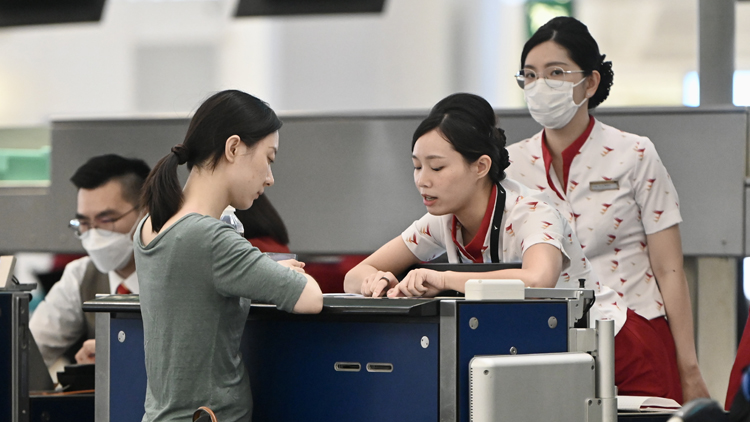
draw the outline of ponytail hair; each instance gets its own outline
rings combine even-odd
[[[505,170],[510,164],[508,152],[505,147],[506,139],[503,129],[496,127],[497,118],[490,104],[483,98],[474,94],[462,93],[457,93],[444,98],[433,107],[428,117],[423,120],[414,133],[412,141],[412,152],[418,139],[432,130],[437,130],[445,140],[452,144],[453,148],[462,155],[468,163],[473,163],[484,155],[489,156],[492,162],[489,174],[491,180],[495,185],[505,178]]]
[[[525,67],[525,61],[529,53],[534,47],[547,41],[552,41],[564,48],[570,57],[584,72],[587,77],[594,71],[598,71],[602,77],[596,92],[588,101],[588,108],[593,109],[603,102],[608,96],[613,82],[614,75],[611,61],[605,61],[605,55],[600,54],[598,45],[585,24],[572,17],[559,16],[552,19],[538,29],[525,44],[521,56],[521,68]]]
[[[188,172],[196,165],[207,170],[213,170],[223,157],[227,139],[236,134],[246,146],[251,148],[264,138],[280,129],[282,123],[272,109],[263,101],[249,94],[235,90],[225,90],[217,93],[208,98],[198,109],[191,120],[183,143],[174,146],[169,153],[158,162],[147,178],[142,195],[142,203],[150,214],[153,232],[159,232],[166,221],[176,214],[182,205],[184,198],[177,174],[177,166],[187,164]]]

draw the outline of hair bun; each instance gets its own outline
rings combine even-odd
[[[185,164],[188,160],[189,152],[187,148],[182,144],[178,144],[171,148],[171,152],[175,154],[177,156],[179,165]]]

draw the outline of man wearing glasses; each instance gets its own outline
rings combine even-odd
[[[78,188],[76,218],[70,221],[69,226],[80,240],[88,256],[71,262],[65,267],[62,277],[51,289],[36,309],[29,324],[46,364],[50,366],[64,353],[81,340],[86,340],[75,356],[77,363],[93,363],[95,359],[94,322],[93,315],[84,314],[82,307],[83,302],[94,298],[97,293],[118,294],[138,294],[138,283],[133,255],[132,236],[140,214],[140,191],[151,169],[144,161],[110,154],[92,158],[79,168],[71,178],[72,183]]]

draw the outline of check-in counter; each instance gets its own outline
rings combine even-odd
[[[593,298],[590,290],[526,289],[535,291],[536,299],[501,301],[469,301],[458,298],[434,299],[396,299],[349,297],[325,297],[323,311],[318,315],[300,315],[284,313],[269,305],[255,304],[251,307],[240,350],[250,376],[253,398],[253,421],[347,420],[368,421],[469,421],[469,362],[475,356],[567,352],[572,347],[569,332]],[[143,331],[138,296],[103,296],[84,304],[85,311],[97,313],[97,354],[96,421],[107,422],[139,420],[143,413],[146,382],[143,348]],[[633,420],[650,421],[667,420],[664,416],[633,415]],[[197,347],[201,347],[201,333],[195,333]],[[195,380],[195,389],[201,389],[200,380]]]
[[[321,315],[293,315],[281,312],[268,305],[253,305],[246,325],[241,348],[251,380],[254,405],[253,421],[346,420],[371,421],[469,421],[469,363],[474,356],[566,352],[575,347],[576,340],[570,333],[592,298],[590,292],[579,290],[534,289],[535,299],[508,301],[468,301],[454,298],[438,299],[384,299],[327,297]],[[130,421],[142,418],[146,384],[143,348],[143,334],[138,296],[107,296],[84,304],[86,311],[97,311],[96,421]],[[90,420],[90,395],[67,397],[42,396],[29,398],[24,373],[27,368],[22,335],[17,334],[24,321],[11,316],[23,314],[25,294],[0,292],[0,336],[0,356],[4,357],[0,382],[2,421]],[[650,422],[666,421],[666,414],[620,414],[619,420]],[[543,405],[545,397],[529,397]],[[200,347],[200,333],[196,333],[196,347]],[[202,388],[199,380],[195,380],[195,388]]]
[[[269,305],[252,305],[240,348],[253,386],[253,421],[348,420],[370,421],[399,420],[428,421],[445,420],[468,421],[468,363],[474,355],[566,352],[568,348],[568,328],[575,322],[568,309],[572,301],[564,297],[510,302],[478,302],[450,299],[383,299],[340,297],[325,297],[323,313],[316,315],[295,315],[282,312]],[[143,350],[143,333],[138,296],[109,296],[87,302],[83,309],[97,312],[97,368],[96,403],[97,421],[118,421],[135,420],[142,415],[146,384]],[[196,333],[196,347],[200,347],[201,333]],[[195,380],[196,388],[200,388],[200,380]]]

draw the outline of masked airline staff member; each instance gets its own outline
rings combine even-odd
[[[304,272],[302,263],[295,260],[275,262],[262,253],[229,225],[219,220],[223,210],[230,205],[238,209],[246,209],[275,182],[271,170],[279,145],[278,130],[282,124],[270,106],[250,95],[239,91],[222,91],[210,97],[200,106],[191,120],[185,140],[157,163],[144,187],[144,203],[149,213],[139,224],[135,236],[135,254],[141,287],[140,301],[143,319],[147,381],[144,421],[191,421],[193,413],[199,406],[209,406],[220,421],[251,421],[252,402],[249,378],[241,358],[240,343],[250,307],[250,299],[275,304],[281,310],[317,314],[322,308],[322,293],[315,280]],[[184,190],[180,189],[176,169],[180,164],[187,164],[189,175]]]
[[[578,288],[578,279],[585,279],[587,288],[595,290],[597,297],[592,313],[593,317],[614,319],[618,332],[625,320],[625,306],[614,291],[598,283],[575,235],[566,221],[553,206],[547,203],[545,195],[504,177],[504,170],[509,165],[503,131],[495,127],[496,117],[490,104],[482,98],[472,94],[455,94],[440,101],[415,131],[412,142],[412,156],[415,182],[427,208],[427,214],[346,274],[345,291],[377,296],[388,287],[388,296],[435,296],[438,292],[449,289],[463,292],[466,281],[475,278],[521,279],[529,287],[561,287]],[[410,271],[400,283],[394,276],[417,263],[434,259],[444,253],[452,263],[522,262],[522,268],[480,273],[440,272],[424,269]]]
[[[46,364],[51,365],[68,349],[83,337],[88,338],[76,355],[77,363],[93,363],[95,359],[94,315],[85,315],[82,309],[83,302],[94,298],[97,293],[138,293],[138,282],[133,255],[132,233],[139,216],[141,188],[150,170],[149,166],[142,160],[125,158],[115,155],[104,155],[92,158],[77,170],[71,180],[78,190],[76,219],[71,221],[70,226],[81,240],[88,256],[69,263],[65,268],[61,279],[52,288],[34,312],[29,324]]]
[[[541,27],[524,46],[518,80],[523,89],[531,115],[545,129],[533,137],[508,147],[512,164],[508,175],[529,186],[543,190],[572,225],[601,280],[620,294],[630,309],[628,320],[638,324],[638,334],[649,342],[661,345],[660,353],[647,359],[634,353],[623,354],[634,345],[617,343],[618,359],[632,361],[618,366],[629,370],[619,375],[619,380],[630,384],[630,390],[620,384],[620,393],[660,395],[682,402],[698,397],[709,397],[699,369],[694,344],[693,323],[686,279],[684,274],[679,227],[681,221],[677,193],[651,141],[647,138],[623,132],[600,122],[587,113],[607,98],[613,79],[611,62],[606,62],[585,25],[570,17],[557,17]],[[663,374],[655,379],[648,374]]]

